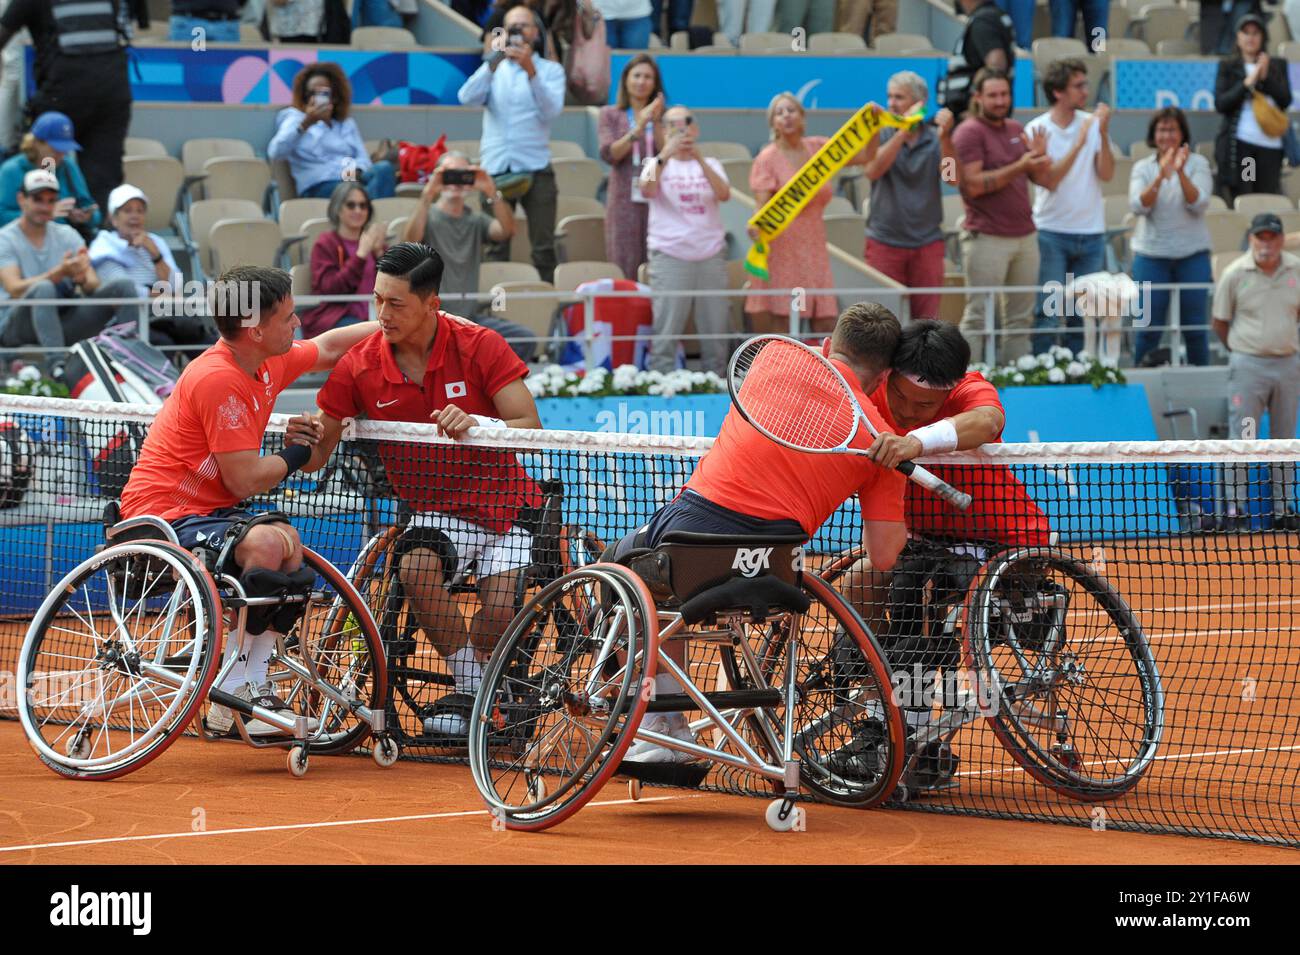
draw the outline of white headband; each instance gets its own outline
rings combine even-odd
[[[917,386],[931,390],[942,391],[949,391],[955,385],[938,385],[930,383],[918,375],[903,373],[902,376]]]

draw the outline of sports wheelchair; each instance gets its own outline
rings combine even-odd
[[[36,612],[21,649],[19,678],[26,691],[19,709],[22,726],[40,759],[55,772],[76,779],[106,780],[125,775],[155,759],[186,731],[205,701],[222,704],[233,712],[233,728],[249,746],[286,748],[288,770],[298,778],[306,773],[310,755],[347,753],[371,735],[374,760],[381,766],[391,766],[401,754],[396,742],[385,730],[386,671],[382,643],[365,603],[338,570],[313,550],[303,546],[304,567],[291,575],[258,570],[239,575],[232,561],[235,548],[251,526],[286,519],[274,511],[233,526],[224,539],[189,551],[180,547],[173,527],[157,517],[144,516],[122,521],[115,501],[105,509],[106,544],[63,577]],[[247,641],[249,628],[262,632],[272,624],[280,634],[266,677],[281,708],[256,698],[252,703],[216,688],[240,654],[223,663],[223,640],[233,628]],[[251,738],[245,723],[254,718],[284,731],[282,736]],[[199,719],[195,724],[203,739],[216,739]]]
[[[378,625],[388,664],[388,688],[385,703],[388,730],[405,747],[427,747],[434,750],[464,750],[466,737],[446,735],[435,730],[437,716],[443,713],[459,713],[468,719],[473,700],[455,693],[453,678],[428,640],[421,639],[419,620],[409,605],[399,573],[399,543],[412,514],[402,507],[395,523],[369,538],[347,576],[366,603]],[[528,593],[576,567],[595,562],[605,547],[593,534],[563,522],[564,483],[554,479],[540,482],[543,498],[540,507],[521,510],[518,522],[532,533],[531,560],[517,576],[513,607],[517,614]],[[444,587],[457,598],[458,610],[467,622],[479,608],[475,563],[458,568]]]
[[[496,820],[505,828],[536,831],[552,827],[579,811],[615,774],[630,775],[629,792],[635,800],[648,767],[622,761],[633,740],[646,741],[763,780],[778,797],[767,806],[766,821],[778,832],[798,828],[805,815],[794,803],[802,787],[824,802],[865,807],[876,806],[893,792],[903,767],[904,730],[900,712],[891,701],[885,656],[857,614],[833,588],[803,568],[803,537],[741,537],[675,532],[654,549],[643,548],[563,574],[531,597],[515,617],[487,666],[470,721],[469,754],[473,778]],[[641,727],[646,712],[692,712],[693,744]],[[681,668],[664,650],[673,642],[684,642],[687,653],[712,653]],[[666,672],[676,678],[682,693],[655,694],[655,675]],[[838,758],[845,747],[869,738],[872,748],[849,760]],[[686,774],[696,763],[666,764]]]
[[[920,707],[930,718],[909,730],[905,767],[893,799],[900,801],[954,787],[958,760],[951,743],[959,730],[984,716],[999,743],[1032,778],[1071,798],[1086,801],[1113,800],[1135,787],[1156,756],[1164,728],[1164,690],[1147,636],[1123,597],[1089,565],[1054,547],[991,547],[979,559],[952,550],[959,545],[913,538],[893,569],[881,644],[894,672],[895,701],[916,711],[921,679],[941,670],[953,694],[920,694]],[[826,580],[837,581],[864,555],[851,551],[826,567]],[[943,710],[935,717],[933,702]]]

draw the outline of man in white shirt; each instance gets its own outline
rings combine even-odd
[[[1102,185],[1114,175],[1114,161],[1108,137],[1110,110],[1105,103],[1098,104],[1095,115],[1084,112],[1089,93],[1086,65],[1079,59],[1068,58],[1049,63],[1041,82],[1052,108],[1026,125],[1029,136],[1045,135],[1051,166],[1030,177],[1040,187],[1035,193],[1033,212],[1040,252],[1039,283],[1041,288],[1036,309],[1033,351],[1041,355],[1055,343],[1060,314],[1066,314],[1068,327],[1079,328],[1082,320],[1073,309],[1064,308],[1066,286],[1076,277],[1104,270],[1105,222]],[[1076,352],[1083,349],[1083,334],[1074,332],[1065,336],[1065,346]]]
[[[508,10],[503,23],[505,35],[500,42],[493,40],[494,51],[460,89],[457,97],[463,106],[486,105],[480,149],[480,165],[488,171],[511,204],[519,200],[526,210],[533,262],[543,281],[552,282],[556,261],[554,238],[557,193],[549,146],[552,122],[562,113],[567,80],[563,66],[542,57],[539,47],[540,31],[533,10],[521,5]],[[508,247],[497,248],[484,257],[495,260],[508,259]]]

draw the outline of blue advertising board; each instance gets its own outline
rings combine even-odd
[[[1112,62],[1113,105],[1119,109],[1145,110],[1173,106],[1188,110],[1214,111],[1214,90],[1219,60],[1211,58],[1179,60],[1155,59],[1117,59]],[[1300,80],[1300,63],[1289,63],[1289,79],[1294,90]]]

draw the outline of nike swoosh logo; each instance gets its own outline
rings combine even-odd
[[[394,399],[387,402],[377,402],[377,408],[384,408],[392,405],[397,403],[399,399]]]

